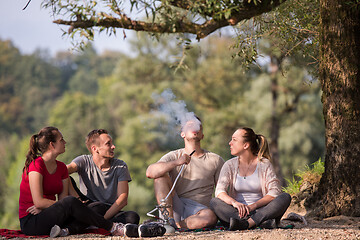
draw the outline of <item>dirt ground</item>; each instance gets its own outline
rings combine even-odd
[[[291,224],[295,225],[293,229],[260,229],[241,231],[236,231],[232,232],[228,231],[218,231],[177,233],[160,237],[152,238],[150,239],[163,240],[171,239],[182,240],[202,239],[211,240],[236,240],[240,239],[247,240],[261,240],[265,239],[284,240],[296,239],[297,240],[307,240],[314,239],[318,240],[331,239],[341,240],[346,239],[360,239],[360,217],[355,217],[338,216],[320,220],[306,218],[307,223],[306,225],[302,222],[282,220],[280,225],[285,226]],[[93,235],[87,234],[85,235],[76,235],[60,238],[57,240],[68,240],[73,239],[80,240],[84,239],[88,240],[101,239],[111,240],[124,239],[130,239],[130,238]],[[285,213],[284,218],[291,212],[295,212],[301,215],[305,215],[305,212],[301,211],[294,211],[296,210],[291,208]]]

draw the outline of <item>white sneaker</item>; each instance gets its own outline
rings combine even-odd
[[[112,226],[111,234],[114,236],[125,236],[124,225],[123,223],[114,223],[113,228]]]
[[[69,234],[68,230],[66,229],[62,229],[57,225],[55,225],[51,228],[50,235],[51,238],[60,237],[68,236]]]

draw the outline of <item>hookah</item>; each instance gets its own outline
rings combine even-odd
[[[155,207],[154,209],[147,213],[147,216],[152,217],[153,217],[160,220],[164,225],[167,234],[172,233],[176,232],[175,231],[174,227],[171,226],[169,222],[169,212],[167,209],[171,207],[171,205],[166,203],[169,197],[173,191],[180,176],[184,169],[185,165],[185,162],[181,167],[181,168],[169,192],[165,198],[160,200],[160,204]],[[153,213],[158,210],[160,212],[159,217],[153,214]],[[192,156],[195,152],[195,150],[188,155],[191,156]]]

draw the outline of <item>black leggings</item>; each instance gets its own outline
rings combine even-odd
[[[70,176],[70,179],[74,189],[78,194],[80,197],[82,201],[86,201],[88,206],[89,207],[94,211],[103,216],[105,215],[105,214],[111,206],[107,204],[103,203],[99,201],[93,201],[83,194],[79,189],[76,184],[75,180]],[[126,224],[126,223],[139,224],[140,218],[140,216],[134,211],[119,211],[114,217],[110,219],[113,222],[118,222]]]
[[[126,224],[126,223],[139,224],[140,218],[140,217],[136,212],[132,211],[120,211],[114,216],[110,219],[113,222],[120,222]],[[107,211],[111,206],[100,202],[93,202],[87,205],[87,206],[93,210],[94,211],[103,216],[104,216]]]
[[[88,207],[79,200],[72,196],[68,196],[47,208],[42,210],[39,214],[35,215],[30,214],[20,219],[20,225],[22,232],[28,235],[49,235],[51,229],[54,225],[58,225],[62,228],[68,228],[70,233],[70,234],[74,234],[79,233],[83,230],[89,226],[95,226],[110,231],[112,227],[113,223],[110,221],[105,219],[100,215]]]
[[[256,226],[258,226],[265,221],[269,219],[275,219],[277,223],[278,223],[285,212],[289,206],[291,201],[291,196],[286,193],[282,193],[266,205],[249,213],[249,217],[256,223]],[[229,226],[230,218],[235,218],[240,219],[239,214],[237,209],[218,198],[213,198],[210,203],[211,204],[211,208],[215,213],[218,217],[221,222],[224,226]],[[248,217],[245,217],[246,220]]]

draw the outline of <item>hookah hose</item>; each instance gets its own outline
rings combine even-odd
[[[162,199],[163,202],[167,202],[166,201],[171,194],[174,189],[177,182],[180,176],[184,169],[185,165],[185,163],[184,163],[181,168],[175,180],[174,181],[173,185],[171,189],[167,195],[164,199]],[[191,157],[195,152],[195,150],[192,150],[194,151],[190,153],[189,156]]]
[[[185,163],[184,163],[181,168],[175,180],[174,181],[173,185],[171,189],[167,195],[164,199],[161,199],[161,204],[165,204],[166,202],[166,201],[173,191],[180,176],[184,169],[185,165]],[[162,219],[161,218],[156,216],[151,213],[155,211],[158,209],[160,209],[160,206],[156,206],[155,209],[154,209],[147,213],[147,216],[154,217],[158,219]],[[192,156],[195,152],[197,150],[193,150],[189,155],[190,156]],[[162,220],[164,220],[163,218]]]

